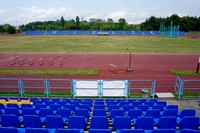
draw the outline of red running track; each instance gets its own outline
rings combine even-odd
[[[176,76],[171,73],[170,70],[195,70],[200,55],[194,54],[132,54],[131,65],[133,72],[126,72],[114,73],[109,70],[109,63],[116,65],[118,69],[125,69],[129,61],[129,54],[0,54],[0,68],[31,69],[73,69],[77,70],[84,69],[98,69],[100,73],[96,76],[85,76],[59,75],[55,76],[47,75],[0,75],[0,77],[14,77],[49,78],[56,78],[79,79],[130,79],[128,80],[135,79],[140,79],[145,80],[149,79],[151,80],[155,79],[157,81],[156,92],[174,92],[174,88],[175,80]],[[196,79],[200,79],[200,76],[193,76],[188,78]],[[41,58],[43,60],[42,64],[38,63]],[[15,64],[12,63],[15,59]],[[32,63],[34,59],[34,64]]]

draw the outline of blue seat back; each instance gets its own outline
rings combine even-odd
[[[41,128],[42,127],[42,123],[40,117],[37,115],[24,115],[23,118],[23,124],[26,129],[28,127],[33,128]]]
[[[113,120],[113,128],[117,130],[126,129],[131,129],[131,118],[129,117],[120,116],[116,116]]]
[[[17,115],[11,114],[2,114],[1,117],[1,123],[2,127],[20,127],[20,122]]]
[[[137,129],[152,130],[154,129],[154,121],[153,117],[138,117],[136,122],[135,127]]]
[[[63,120],[61,116],[50,116],[48,115],[45,120],[46,128],[64,128],[64,124]]]
[[[176,131],[172,129],[155,129],[157,130],[152,130],[152,133],[176,133]]]
[[[172,116],[164,116],[160,118],[158,122],[157,127],[159,129],[176,129],[176,117]]]
[[[86,121],[84,117],[82,116],[69,116],[68,121],[68,128],[71,129],[75,129],[73,128],[78,129],[85,129],[86,127]]]
[[[108,120],[106,116],[94,116],[91,118],[91,122],[90,127],[92,129],[108,129],[109,125],[108,124]]]
[[[18,133],[18,132],[17,128],[11,127],[1,127],[0,129],[0,133]]]
[[[180,123],[179,127],[182,129],[184,129],[184,128],[197,130],[199,126],[199,121],[200,123],[199,117],[191,116],[186,116],[184,117],[183,117]]]

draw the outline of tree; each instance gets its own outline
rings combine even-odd
[[[119,24],[119,30],[124,30],[127,24],[126,20],[124,19],[126,18],[121,18],[118,20]]]
[[[60,22],[60,24],[63,28],[65,25],[65,21],[62,15]]]
[[[80,24],[80,20],[78,16],[76,16],[76,28],[79,29]]]

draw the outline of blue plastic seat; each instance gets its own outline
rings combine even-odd
[[[149,106],[147,105],[140,105],[136,108],[139,109],[140,109],[145,113],[149,108]]]
[[[94,109],[105,109],[105,108],[104,104],[95,104],[94,107]]]
[[[63,120],[61,116],[52,116],[48,115],[45,120],[46,128],[64,128],[64,124]]]
[[[48,115],[54,115],[54,113],[52,109],[50,108],[41,108],[39,111],[39,116],[42,117],[46,117]]]
[[[93,116],[91,119],[90,129],[108,129],[109,128],[108,121],[107,117],[105,116]]]
[[[57,110],[56,113],[58,115],[62,117],[63,118],[69,119],[67,118],[72,115],[72,113],[70,109],[62,108],[61,108]]]
[[[161,114],[160,116],[160,111],[157,109],[150,109],[146,111],[145,116],[151,116],[155,119],[156,119],[160,118]]]
[[[183,120],[181,120],[179,125],[180,129],[184,129],[184,128],[197,130],[199,126],[199,120],[200,122],[199,117],[193,116],[186,116],[181,119]]]
[[[163,111],[162,116],[173,116],[177,117],[178,113],[178,110],[174,109],[167,109]]]
[[[37,115],[24,115],[23,118],[23,124],[25,128],[29,128],[27,127],[34,128],[41,128],[42,127],[42,123],[40,117]]]
[[[31,108],[23,108],[22,111],[22,115],[37,115],[35,109]]]
[[[9,107],[5,108],[5,114],[13,114],[19,116],[20,114],[17,108],[12,107]]]
[[[76,105],[72,104],[67,104],[63,106],[63,108],[67,108],[74,112],[76,108]]]
[[[176,117],[172,116],[165,116],[161,117],[158,121],[157,126],[158,129],[176,129],[176,125],[177,125],[176,121]]]
[[[54,111],[58,111],[56,110],[60,108],[63,107],[59,104],[50,104],[49,107],[50,108]]]
[[[74,112],[76,117],[77,116],[82,116],[87,119],[89,118],[89,111],[86,109],[76,109]]]
[[[154,131],[153,129],[151,133],[175,133],[177,132],[173,129],[155,129]]]
[[[87,104],[81,104],[80,106],[79,104],[79,109],[87,109],[90,113],[91,107],[91,105]]]
[[[81,129],[64,129],[61,128],[57,129],[58,130],[54,133],[83,133],[83,130]]]
[[[115,118],[117,116],[124,116],[124,111],[120,109],[112,109],[110,112],[110,118],[111,120]]]
[[[134,110],[135,109],[132,109],[128,111],[128,115],[133,121],[135,125],[135,123],[138,117],[142,116],[143,114],[142,110],[138,109]]]
[[[153,117],[138,117],[135,124],[135,128],[138,129],[149,130],[153,130],[154,128],[154,121]]]
[[[130,117],[120,116],[116,116],[113,120],[113,129],[117,130],[126,129],[131,129],[131,124],[132,126],[131,122],[131,118]]]
[[[12,127],[1,127],[0,129],[0,133],[19,133],[17,129],[18,128]]]
[[[124,112],[128,112],[130,109],[134,109],[136,107],[132,105],[124,105],[123,108]]]
[[[177,115],[181,118],[182,118],[186,116],[195,116],[196,112],[195,109],[184,109]]]
[[[180,133],[200,133],[200,130],[187,129],[182,129]]]
[[[11,114],[2,114],[1,117],[1,123],[2,127],[20,127],[20,122],[17,115]]]
[[[71,129],[83,129],[83,131],[86,127],[87,121],[86,123],[85,117],[81,116],[69,116],[68,121],[68,128]]]
[[[155,104],[157,105],[161,105],[165,107],[167,106],[167,102],[165,101],[159,101]]]
[[[172,105],[167,105],[166,109],[173,109],[178,110],[178,105],[174,104],[170,104]]]
[[[50,130],[46,128],[26,128],[25,131],[25,133],[54,133],[55,131],[55,129]]]
[[[109,129],[89,129],[89,133],[111,133],[113,132]]]
[[[91,115],[96,116],[106,116],[106,110],[104,109],[94,109],[93,112],[93,114]]]
[[[142,129],[123,129],[118,132],[119,133],[144,133],[144,130]]]

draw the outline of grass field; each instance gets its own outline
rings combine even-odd
[[[97,36],[93,35],[89,36],[84,35],[78,36],[80,35],[74,35],[70,36],[66,35],[59,36],[55,35],[48,36],[6,36],[0,37],[0,53],[130,53],[128,52],[137,53],[174,53],[181,54],[179,53],[194,54],[200,54],[200,39],[180,38],[164,38],[153,36]]]

